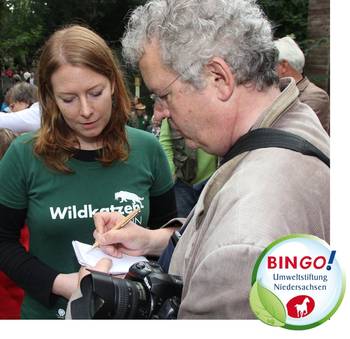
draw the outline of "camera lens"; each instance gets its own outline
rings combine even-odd
[[[113,318],[116,319],[143,319],[148,318],[150,313],[152,300],[149,291],[139,282],[122,279],[113,279],[114,289],[114,298],[115,312]]]
[[[71,306],[72,319],[176,319],[182,292],[182,283],[181,278],[164,273],[161,268],[157,263],[147,262],[139,262],[131,266],[125,278],[121,279],[112,276],[106,273],[91,271],[91,274],[83,278],[80,285],[82,294],[81,298],[72,301]]]

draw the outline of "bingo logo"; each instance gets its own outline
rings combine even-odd
[[[286,257],[281,256],[277,257],[273,256],[268,256],[267,261],[268,269],[280,268],[280,269],[284,268],[289,269],[287,268],[296,269],[308,269],[312,267],[316,269],[323,269],[326,265],[327,262],[325,256],[319,256],[315,258],[308,256],[304,256],[299,259],[298,256],[288,257],[290,256],[284,256]],[[327,266],[327,270],[331,270],[331,264],[333,263],[336,251],[332,251],[329,261],[329,265]]]
[[[249,299],[251,307],[257,318],[270,325],[291,329],[307,329],[320,325],[331,317],[339,307],[345,293],[345,277],[336,258],[336,251],[331,249],[326,242],[314,236],[297,234],[281,238],[269,245],[261,254],[256,262],[252,276],[252,286]]]
[[[311,297],[307,295],[299,295],[295,297],[288,301],[287,306],[286,304],[288,314],[290,317],[297,318],[305,317],[311,313],[314,309],[315,305],[314,299]]]

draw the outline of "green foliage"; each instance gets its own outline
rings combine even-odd
[[[259,0],[258,2],[261,6],[273,25],[276,39],[288,35],[293,35],[298,43],[302,48],[306,47],[307,41],[307,34],[308,0]]]
[[[80,24],[88,26],[103,36],[109,42],[112,47],[117,47],[119,44],[119,40],[123,33],[126,22],[126,15],[129,10],[145,2],[141,0],[71,0],[67,1],[57,0],[46,0],[46,6],[44,7],[37,1],[38,13],[41,12],[44,19],[45,30],[45,35],[48,36],[59,27],[70,24]]]
[[[112,48],[117,49],[120,47],[119,41],[123,33],[126,22],[126,15],[129,10],[145,2],[144,0],[71,0],[67,1],[57,0],[4,0],[0,2],[0,61],[1,65],[8,64],[18,65],[20,67],[30,67],[34,62],[39,49],[44,42],[56,29],[64,25],[75,23],[83,24],[92,28],[104,37],[109,43]]]
[[[304,52],[305,56],[307,56],[311,50],[323,46],[329,47],[329,37],[324,37],[316,39],[311,39],[307,37],[308,23],[309,0],[258,0],[258,2],[261,6],[269,19],[273,23],[275,39],[288,35],[295,39],[298,44]]]
[[[13,63],[22,67],[30,67],[38,53],[39,49],[49,35],[59,27],[73,23],[79,23],[89,26],[103,36],[114,50],[120,50],[120,41],[127,21],[128,13],[138,5],[143,4],[147,0],[71,0],[67,1],[57,0],[1,0],[0,5],[0,64]],[[302,48],[309,43],[306,39],[308,7],[308,0],[257,0],[260,4],[273,24],[276,38],[292,33]]]
[[[29,57],[33,50],[37,48],[42,39],[43,28],[41,20],[36,14],[32,7],[32,1],[28,0],[5,0],[2,5],[0,11],[0,19],[1,23],[0,30],[0,63],[6,65],[10,65],[14,63],[22,67],[26,67],[30,65],[31,61]]]

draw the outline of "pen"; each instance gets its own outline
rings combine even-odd
[[[131,220],[132,219],[139,214],[141,210],[140,209],[138,206],[137,208],[120,221],[116,223],[116,225],[110,230],[117,230],[122,228],[128,224]],[[91,250],[99,246],[98,242],[96,241],[92,246]]]

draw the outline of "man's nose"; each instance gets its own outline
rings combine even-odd
[[[83,97],[81,98],[80,99],[80,114],[86,118],[90,117],[91,116],[93,112],[92,108],[87,99],[88,98]]]
[[[169,118],[170,116],[170,112],[168,108],[166,107],[161,103],[156,102],[154,105],[153,109],[154,117],[154,121],[159,123],[165,118]]]

